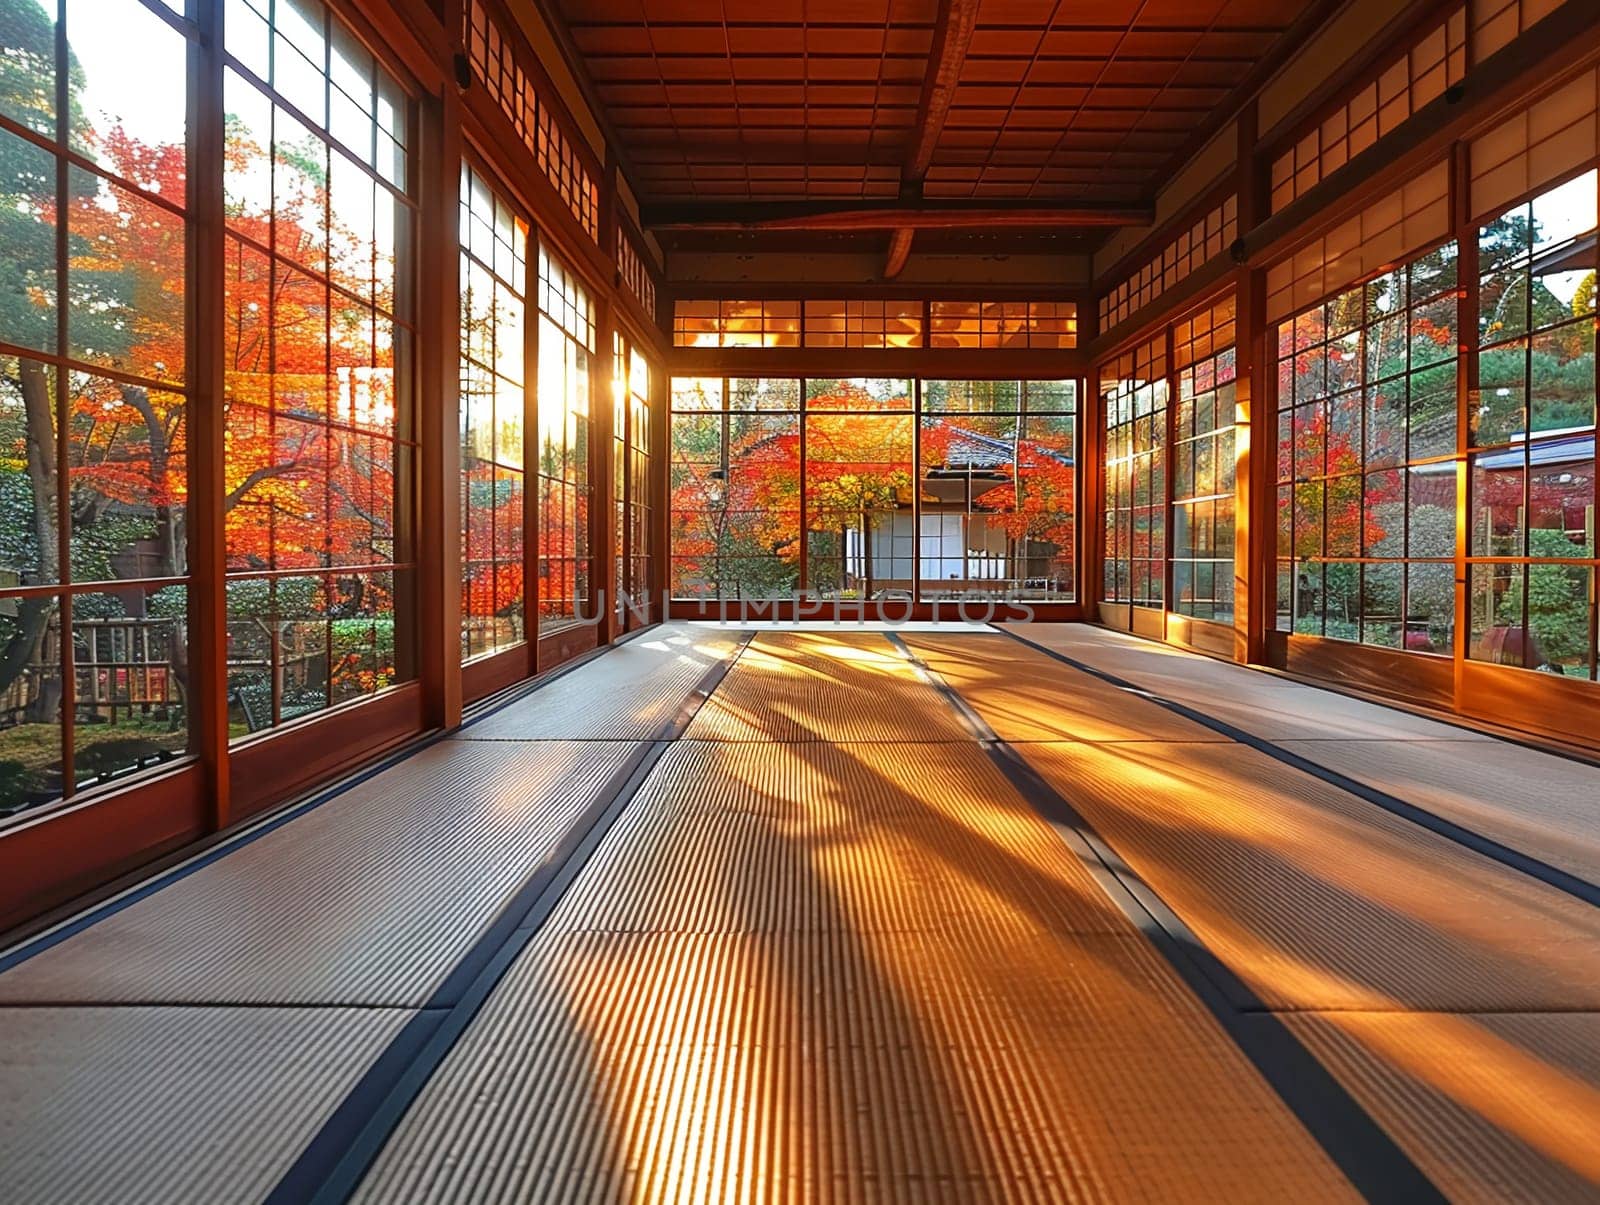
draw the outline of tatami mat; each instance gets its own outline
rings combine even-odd
[[[880,633],[761,632],[744,652],[737,668],[701,710],[685,734],[687,738],[771,742],[830,741],[966,741],[970,736],[934,689],[926,685]]]
[[[635,748],[627,744],[440,742],[293,821],[0,975],[0,1001],[421,1004],[472,941]]]
[[[1389,1129],[1435,1183],[1454,1201],[1487,1205],[1505,1203],[1593,1202],[1600,1194],[1600,1014],[1513,1014],[1364,1013],[1299,1015],[1289,1019],[1290,1026],[1377,1119]]]
[[[263,1199],[374,1058],[413,1015],[403,1010],[125,1007],[119,1008],[0,1008],[0,1200],[9,1205],[164,1205],[257,1201]]]
[[[1473,742],[1490,740],[1480,734],[1379,704],[1328,691],[1137,638],[1083,625],[1034,624],[1015,627],[1017,634],[1158,695],[1183,703],[1268,740],[1340,738],[1345,739],[1403,739]],[[1057,662],[1063,672],[1070,675],[1072,669]]]
[[[360,1186],[360,1200],[484,1204],[550,1199],[1323,1201],[1355,1196],[1338,1167],[1257,1068],[1271,1042],[1237,1042],[1147,938],[969,731],[949,699],[879,632],[761,632],[625,808],[402,1119]],[[626,644],[0,975],[0,1202],[259,1200],[273,1188],[363,1073],[553,847],[736,643],[728,632],[673,624]],[[1465,1201],[1600,1199],[1600,910],[1165,709],[994,633],[904,632],[907,645],[1086,818],[1111,850],[1242,984],[1234,1027],[1286,1025],[1448,1196]],[[1574,870],[1595,865],[1588,769],[1432,723],[1375,706],[1080,627],[1036,627],[1074,656],[1279,741],[1307,757]]]
[[[1211,744],[1060,744],[1023,745],[1023,754],[1083,815],[1224,962],[1271,1005],[1326,1009],[1600,1009],[1600,911],[1246,747]]]
[[[461,740],[650,740],[674,717],[701,677],[716,663],[730,655],[736,641],[728,633],[684,624],[664,624],[613,648],[601,656],[490,715],[461,729],[455,737]]]
[[[967,744],[683,743],[671,750],[407,1116],[366,1180],[359,1199],[470,1202],[546,1199],[793,1200],[1324,1200],[1351,1196],[1343,1178],[1167,963],[1098,893],[1082,866],[969,739]],[[901,679],[863,649],[810,648],[804,677],[832,708]],[[751,697],[739,679],[774,672],[747,652],[723,686],[735,699]]]
[[[1600,880],[1600,768],[1369,702],[1101,629],[1076,625],[1031,625],[1020,630],[1026,637],[1273,743],[1299,756],[1591,882]],[[977,684],[970,692],[974,702],[984,697],[983,686],[995,683],[986,718],[1006,719],[1009,710],[1042,708],[1049,714],[1050,675],[1054,673],[1056,708],[1069,712],[1081,709],[1076,696],[1096,679],[1009,639],[1009,660],[1001,662],[987,644],[970,646],[965,659],[958,654],[964,642],[949,639],[951,672]],[[1147,715],[1150,739],[1187,739],[1170,727],[1175,720],[1201,741],[1220,735],[1162,709],[1131,702],[1120,713],[1134,727]],[[1047,685],[1037,686],[1032,675],[1043,675]]]
[[[976,743],[841,747],[812,743],[770,746],[731,742],[680,742],[666,754],[603,848],[548,922],[551,927],[604,931],[759,932],[962,930],[969,933],[1126,932],[1127,923],[1050,829],[1018,805],[1006,780]]]
[[[1002,635],[979,635],[915,635],[906,637],[906,644],[966,700],[1001,738],[1008,741],[1065,740],[1110,741],[1165,739],[1227,741],[1180,716],[1150,706],[1148,701],[1064,666]]]
[[[1481,741],[1470,744],[1399,741],[1325,741],[1283,742],[1286,748],[1317,763],[1595,883],[1600,883],[1600,768],[1500,741]]]
[[[970,941],[934,934],[549,934],[518,964],[399,1128],[356,1200],[475,1203],[578,1199],[683,1201],[880,1200],[1333,1200],[1352,1198],[1340,1176],[1140,938],[1106,936]]]

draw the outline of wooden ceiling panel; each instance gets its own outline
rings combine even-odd
[[[1075,84],[1091,86],[1097,83],[1104,69],[1104,61],[1069,59],[1039,59],[1032,63],[1026,72],[1025,87],[1040,84]]]
[[[1027,58],[1033,56],[1038,50],[1045,31],[1038,29],[992,28],[978,28],[973,35],[969,50],[971,56],[977,58]]]
[[[1043,28],[1048,25],[1059,4],[1057,0],[982,0],[978,14],[978,25],[1005,25]]]
[[[812,56],[829,55],[846,55],[860,57],[881,57],[885,52],[886,30],[881,27],[824,27],[810,26],[805,30],[804,51]],[[900,53],[916,53],[911,50]]]
[[[1241,82],[1277,53],[1286,30],[1327,16],[1336,7],[1327,0],[774,0],[711,5],[702,0],[533,0],[558,14],[631,163],[641,202],[703,198],[717,201],[894,198],[914,205],[918,189],[929,198],[1147,207],[1180,152],[1218,117]],[[982,237],[973,230],[943,234],[946,244]],[[1104,237],[1103,229],[1083,235],[1087,246]]]
[[[1100,62],[1118,52],[1124,35],[1118,30],[1075,27],[1070,29],[1054,28],[1044,33],[1040,43],[1041,57],[1052,58],[1086,59]]]

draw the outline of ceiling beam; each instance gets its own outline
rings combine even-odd
[[[918,197],[950,110],[974,33],[980,0],[940,0],[915,123],[901,174],[902,197],[912,194]],[[891,237],[885,262],[884,279],[893,279],[904,267],[911,249],[915,226],[898,226]]]
[[[903,269],[909,256],[915,232],[908,228],[902,227],[891,232],[883,276],[884,280],[893,280]]]
[[[919,183],[926,174],[955,94],[975,28],[980,0],[942,0],[921,92],[914,137],[908,148],[904,168],[907,177]]]
[[[996,229],[1048,229],[1144,225],[1154,222],[1153,205],[1143,202],[1055,205],[1037,202],[1001,202],[942,201],[925,199],[878,202],[752,202],[668,204],[646,205],[641,213],[643,227],[653,230],[752,231],[782,230],[833,231]]]

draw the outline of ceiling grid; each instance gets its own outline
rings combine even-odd
[[[555,0],[633,168],[643,209],[743,209],[761,203],[949,208],[1013,205],[1033,209],[1149,206],[1175,158],[1309,9],[1307,0],[979,0],[953,95],[928,153],[919,156],[919,105],[952,8],[939,0],[764,0],[760,5],[696,0]],[[957,253],[1040,247],[1052,253],[1083,253],[1105,240],[1106,228],[1064,219],[1025,234],[975,219],[963,229],[917,229],[917,252]],[[884,247],[886,231],[795,232],[688,229],[680,221],[660,234],[668,250],[754,250],[766,244]],[[913,167],[928,164],[920,182]]]

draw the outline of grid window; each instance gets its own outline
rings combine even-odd
[[[1180,233],[1155,257],[1120,282],[1099,299],[1098,311],[1101,332],[1110,330],[1150,304],[1191,274],[1224,252],[1237,239],[1237,197],[1229,196],[1220,204],[1203,215],[1188,229]]]
[[[810,380],[805,383],[806,404],[804,462],[805,562],[803,587],[815,598],[850,600],[912,597],[916,552],[913,480],[914,406],[912,382],[898,379]]]
[[[409,495],[402,485],[415,455],[411,394],[412,304],[408,286],[415,213],[408,189],[409,101],[396,80],[319,0],[246,0],[225,10],[225,289],[226,533],[231,720],[239,736],[383,690],[413,674]]]
[[[800,347],[801,305],[798,301],[699,300],[675,302],[674,343],[681,347]]]
[[[464,8],[465,38],[472,69],[493,97],[543,173],[589,237],[599,238],[599,187],[553,108],[539,96],[517,57],[532,54],[519,40],[503,32],[504,19],[484,0],[473,0]],[[264,4],[268,0],[246,0]]]
[[[1053,350],[1074,348],[1077,342],[1077,310],[1074,302],[1010,301],[934,301],[929,304],[929,329],[928,346],[936,348],[1029,348]]]
[[[671,593],[677,599],[759,602],[803,593],[823,600],[894,600],[1005,597],[1060,602],[1075,598],[1077,381],[926,381],[920,386],[902,378],[748,379],[674,378],[671,447]]]
[[[1100,384],[1105,424],[1104,599],[1157,608],[1165,606],[1165,582],[1167,486],[1166,481],[1168,380],[1164,340],[1152,340],[1122,355],[1102,372]]]
[[[1449,171],[1443,160],[1376,201],[1329,232],[1307,242],[1294,253],[1268,268],[1266,279],[1266,315],[1269,322],[1277,322],[1312,307],[1348,282],[1372,276],[1449,236]]]
[[[1450,653],[1454,620],[1455,495],[1457,468],[1457,260],[1455,243],[1447,243],[1277,325],[1277,628],[1422,653]]]
[[[648,494],[649,478],[650,368],[644,357],[618,332],[614,334],[613,383],[613,451],[612,478],[614,530],[614,613],[623,630],[647,621],[650,615],[651,517]]]
[[[463,660],[514,646],[526,639],[524,530],[525,510],[526,298],[528,225],[494,192],[481,173],[464,164],[461,182],[461,510],[462,599],[461,608],[461,651]]]
[[[655,283],[643,258],[636,250],[632,241],[620,224],[616,232],[616,264],[623,284],[640,304],[647,314],[654,316],[656,304]]]
[[[1477,0],[1471,7],[1473,21],[1472,42],[1475,62],[1480,62],[1509,43],[1559,6],[1561,0]]]
[[[960,599],[975,596],[1067,601],[1075,597],[1076,511],[1076,382],[924,381],[922,389],[923,411],[918,431],[920,472],[917,523],[919,595],[924,600]]]
[[[1418,111],[1466,76],[1467,10],[1463,5],[1427,31],[1352,94],[1330,114],[1275,158],[1270,169],[1270,208],[1274,214],[1302,196],[1326,178],[1411,118]]]
[[[650,364],[636,348],[630,351],[628,374],[628,428],[627,443],[626,554],[627,572],[624,584],[631,601],[629,627],[649,616],[654,568],[654,510],[650,503],[651,465],[652,381],[654,377]]]
[[[1234,595],[1235,399],[1234,303],[1231,297],[1177,325],[1174,330],[1174,364],[1177,374],[1172,451],[1172,609],[1179,613],[1223,623],[1232,623]]]
[[[1591,680],[1596,674],[1595,623],[1596,540],[1595,293],[1597,206],[1596,172],[1592,169],[1499,214],[1478,228],[1478,316],[1476,376],[1471,382],[1470,538],[1469,657]]]
[[[671,456],[669,476],[671,595],[682,599],[748,601],[790,597],[798,587],[801,552],[801,382],[791,379],[675,378],[672,385]]]
[[[191,234],[185,187],[191,166],[187,59],[198,30],[165,6],[132,0],[15,0],[6,6],[5,78],[32,85],[6,89],[0,104],[5,289],[0,291],[0,482],[7,518],[0,535],[0,814],[8,816],[175,758],[189,749],[187,556],[188,426],[194,380],[187,354],[186,257]]]
[[[924,308],[920,301],[820,301],[805,301],[805,345],[809,348],[881,348],[921,346]]]
[[[590,361],[595,345],[593,309],[587,293],[564,265],[541,247],[538,253],[539,332],[538,337],[538,521],[539,629],[541,635],[578,623],[590,598],[592,566],[589,533],[591,486],[589,473],[590,403]]]

